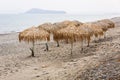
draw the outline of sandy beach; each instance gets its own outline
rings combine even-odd
[[[24,42],[20,43],[19,44],[18,35],[20,33],[0,34],[0,80],[98,80],[96,79],[100,80],[104,79],[105,80],[120,80],[120,67],[119,69],[120,61],[120,17],[110,19],[114,22],[115,22],[115,28],[111,29],[108,30],[107,33],[106,39],[101,38],[100,40],[95,43],[96,42],[92,41],[91,40],[90,47],[86,47],[87,44],[84,44],[84,49],[85,50],[81,51],[80,43],[78,42],[74,43],[73,53],[73,57],[70,56],[70,44],[63,43],[60,43],[60,47],[56,47],[56,43],[54,42],[50,42],[48,43],[49,47],[49,51],[44,51],[45,47],[45,45],[43,42],[39,42],[35,43],[35,56],[37,57],[30,57],[31,53],[29,49],[31,46],[32,45]],[[111,77],[107,77],[109,76],[103,78],[99,77],[98,76],[103,76],[100,74],[106,75],[108,75],[103,73],[102,73],[105,70],[103,68],[110,67],[114,66],[114,64],[117,69],[118,70],[113,70],[116,68],[108,68],[106,69],[106,73],[107,73],[108,70],[109,74],[111,74]],[[97,77],[90,77],[92,75],[93,76],[92,73],[96,73]],[[118,75],[114,75],[114,72],[112,73],[109,72],[110,69],[116,73]],[[109,63],[112,66],[105,66]],[[103,70],[101,73],[97,74],[101,70]],[[92,74],[90,75],[86,75],[88,74]],[[92,70],[95,69],[94,71]]]

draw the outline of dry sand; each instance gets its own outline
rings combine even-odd
[[[49,44],[49,48],[50,50],[48,52],[44,51],[45,47],[44,43],[37,42],[35,48],[35,56],[37,57],[31,58],[33,57],[29,57],[30,53],[29,47],[30,49],[31,45],[23,42],[24,43],[19,43],[18,38],[18,33],[5,34],[0,35],[0,80],[84,80],[85,78],[80,77],[86,70],[90,70],[100,66],[107,62],[107,61],[112,60],[120,62],[120,18],[117,18],[119,17],[111,19],[116,23],[116,27],[114,29],[110,29],[107,33],[107,37],[106,39],[102,39],[98,41],[96,43],[92,41],[90,45],[90,47],[86,47],[86,43],[84,46],[84,51],[81,51],[80,48],[80,42],[74,43],[73,56],[72,58],[70,55],[70,44],[61,43],[60,46],[61,47],[56,47],[56,43],[54,42],[50,42]],[[119,72],[120,72],[120,70],[116,71]],[[116,78],[112,79],[114,80]]]

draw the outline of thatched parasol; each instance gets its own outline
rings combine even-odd
[[[82,25],[83,23],[78,21],[74,21],[66,20],[64,21],[55,23],[52,25],[56,26],[54,33],[53,31],[54,36],[54,40],[57,42],[57,46],[59,46],[59,40],[62,38],[56,35],[56,31],[57,31],[61,29],[65,28],[71,25],[76,26],[76,27]],[[68,42],[68,40],[66,39],[67,44]]]
[[[78,26],[84,23],[77,21],[64,20],[66,21],[58,22],[57,22],[53,24],[54,26],[53,25],[54,31],[55,31],[59,30],[63,28],[65,28],[70,25]]]
[[[115,27],[115,23],[109,19],[105,19],[97,21],[99,22],[103,22],[109,24],[108,28],[114,28]]]
[[[82,34],[85,41],[86,39],[88,41],[88,45],[87,45],[89,48],[89,45],[91,38],[92,37],[94,33],[93,28],[92,30],[89,26],[88,28],[88,24],[84,24],[78,27],[80,34]]]
[[[61,29],[66,28],[71,21],[67,20],[64,21],[60,22],[57,22],[53,24],[54,26],[53,38],[55,42],[56,40],[57,44],[57,47],[59,47],[59,41],[60,39],[58,38],[61,38],[56,35],[56,31],[60,30]]]
[[[106,19],[102,19],[104,20],[99,20],[95,22],[92,22],[92,24],[96,25],[102,29],[104,33],[104,37],[105,39],[106,31],[110,28],[114,28],[115,26],[114,22],[110,21],[112,20]]]
[[[42,28],[49,32],[50,33],[52,33],[54,30],[54,25],[52,23],[48,22],[46,23],[44,23],[38,26],[38,28]]]
[[[89,26],[88,27],[92,29],[95,37],[102,36],[103,36],[103,31],[97,24],[93,24],[91,21],[91,23],[87,23],[85,24]]]
[[[104,34],[104,39],[106,37],[106,33],[109,28],[110,25],[107,23],[100,21],[96,21],[98,22],[92,22],[92,23],[97,25],[103,30]]]
[[[99,35],[99,37],[103,36],[104,32],[101,27],[98,27],[100,26],[91,22],[87,23],[85,23],[86,27],[90,28],[92,32],[95,37],[95,42],[98,37]],[[89,42],[88,41],[88,43],[89,43]],[[88,45],[89,47],[89,44]]]
[[[92,24],[94,24],[98,26],[105,32],[109,29],[108,28],[109,24],[99,21],[95,22],[92,22]]]
[[[32,28],[29,28],[19,33],[19,39],[20,43],[22,41],[29,42],[27,43],[32,42],[33,43],[33,47],[29,49],[32,51],[32,56],[34,56],[34,45],[35,41],[40,40],[50,41],[49,40],[50,36],[48,32],[41,28],[39,29],[35,27],[30,27]]]
[[[83,33],[82,32],[84,31],[81,31],[77,28],[79,27],[77,27],[73,24],[70,23],[68,26],[68,27],[61,29],[57,31],[56,31],[54,39],[61,40],[69,40],[71,44],[71,54],[72,56],[73,43],[75,38],[78,42],[78,40],[81,41],[83,40]],[[86,34],[85,32],[84,34]]]

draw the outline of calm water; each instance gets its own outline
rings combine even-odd
[[[120,15],[79,15],[63,14],[0,14],[0,34],[13,32],[20,31],[21,31],[25,29],[34,25],[37,26],[45,22],[50,22],[54,23],[52,22],[57,22],[65,20],[78,20],[82,22],[86,22],[98,20],[102,19],[107,18],[119,17]]]

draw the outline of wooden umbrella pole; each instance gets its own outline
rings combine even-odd
[[[88,39],[88,43],[87,47],[89,47],[90,41],[90,36]]]
[[[87,47],[89,47],[90,40],[88,40],[88,44]]]
[[[32,48],[30,48],[31,52],[31,56],[34,57],[34,44],[35,42],[33,40],[32,44]]]
[[[57,47],[61,46],[59,45],[59,41],[57,39],[56,43],[57,41]]]
[[[83,51],[83,41],[81,41],[81,51]]]
[[[49,50],[47,42],[45,43],[46,47],[46,51],[48,51]]]
[[[48,46],[48,42],[46,38],[46,44],[45,42],[46,47],[46,51],[50,50],[49,49]]]
[[[73,41],[71,41],[71,57],[73,53],[72,54],[73,46]]]

